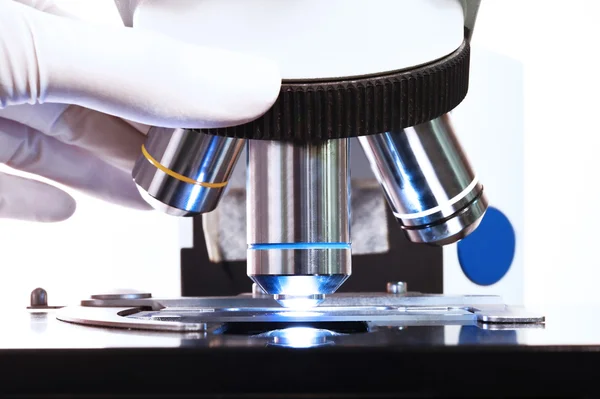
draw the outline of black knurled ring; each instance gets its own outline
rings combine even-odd
[[[350,80],[324,81],[304,83],[284,81],[278,98],[270,110],[257,120],[239,126],[211,129],[197,129],[201,132],[214,135],[239,138],[304,142],[361,136],[395,131],[429,121],[452,110],[464,99],[468,91],[470,50],[466,40],[455,52],[437,61],[414,69]]]

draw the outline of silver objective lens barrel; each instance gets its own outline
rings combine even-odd
[[[335,292],[351,273],[351,259],[349,217],[350,191],[347,138],[310,144],[256,140],[248,141],[247,211],[248,219],[248,275],[267,293],[273,295],[285,306],[294,306],[302,301],[309,306],[316,304],[327,294]]]
[[[359,139],[374,172],[383,188],[392,210],[409,239],[413,242],[444,245],[455,242],[467,236],[477,227],[487,208],[487,200],[483,192],[483,188],[468,162],[451,126],[449,115],[446,114],[431,121],[395,132],[389,132],[377,135],[360,137]]]
[[[244,145],[244,140],[214,136],[185,129],[174,129],[153,127],[149,132],[140,157],[137,161],[133,171],[133,177],[138,189],[146,201],[156,209],[175,216],[191,216],[212,211],[217,206]]]

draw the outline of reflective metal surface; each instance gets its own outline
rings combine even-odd
[[[252,140],[248,142],[247,192],[248,274],[266,292],[273,295],[304,296],[333,293],[351,272],[349,217],[350,189],[347,138],[311,144]]]
[[[267,295],[258,284],[254,283],[252,285],[252,293],[253,297],[259,297]]]
[[[338,293],[327,296],[321,306],[325,307],[348,306],[381,306],[385,307],[396,306],[408,306],[477,307],[505,307],[501,297],[492,295],[451,295],[425,294],[410,292],[402,296],[387,294],[378,292],[376,293]],[[224,308],[228,309],[255,308],[277,308],[281,311],[285,310],[270,296],[265,296],[253,298],[251,294],[243,294],[236,296],[194,297],[167,298],[127,299],[102,300],[94,299],[81,300],[81,305],[85,307],[143,307],[158,310],[166,308],[178,308],[209,309]]]
[[[407,282],[397,281],[395,282],[388,282],[386,286],[386,292],[392,294],[403,294],[407,293]]]
[[[142,153],[133,170],[133,177],[140,192],[146,201],[156,209],[175,216],[189,216],[209,212],[215,209],[226,187],[227,183],[244,145],[244,140],[212,136],[184,129],[174,129],[153,127],[149,132]]]
[[[266,292],[275,295],[275,299],[283,306],[302,308],[309,306],[316,306],[325,298],[324,295],[334,293],[350,275],[344,274],[283,275],[254,274],[251,278],[262,287],[266,287]]]
[[[248,251],[246,225],[247,218],[246,211],[246,188],[230,187],[220,200],[220,204],[215,211],[202,215],[202,227],[210,261],[216,263],[223,262],[246,261]],[[352,233],[352,255],[383,253],[389,252],[389,237],[387,215],[387,204],[378,181],[374,177],[358,180],[352,179],[351,202],[351,218],[350,229]],[[365,159],[366,171],[371,174],[369,166]],[[362,149],[358,148],[360,152],[363,159]],[[242,177],[245,183],[245,172]],[[352,168],[352,177],[355,173]]]
[[[280,294],[275,294],[273,297],[280,305],[286,308],[291,308],[296,311],[304,309],[308,309],[313,308],[317,306],[325,300],[325,295],[323,294],[300,295]],[[329,282],[331,285],[331,280]]]
[[[428,122],[397,132],[391,132],[358,138],[376,176],[383,188],[389,203],[407,236],[413,242],[443,245],[455,242],[465,237],[478,226],[487,208],[487,201],[482,186],[470,165],[453,131],[448,114]]]
[[[274,249],[252,249],[248,250],[248,261],[252,266],[252,275],[280,275],[299,276],[349,274],[349,269],[351,262],[351,248],[328,248],[324,249],[304,248],[282,249],[272,248]]]
[[[404,295],[377,293],[356,293],[352,294],[335,294],[322,298],[307,298],[323,300],[320,305],[304,309],[283,307],[272,298],[267,296],[258,297],[248,294],[232,297],[127,300],[122,299],[82,301],[82,306],[68,307],[56,314],[60,320],[86,325],[157,330],[188,331],[208,330],[224,323],[291,323],[290,326],[300,326],[304,323],[347,322],[366,322],[370,326],[401,326],[455,323],[488,323],[539,324],[544,322],[543,316],[526,312],[522,308],[505,306],[498,296],[451,296],[408,293]]]
[[[350,200],[350,189],[347,139],[339,139],[313,144],[299,144],[284,142],[254,140],[248,141],[247,196],[247,213],[251,219],[248,228],[248,244],[275,243],[350,243],[348,208]]]
[[[92,299],[107,300],[113,300],[122,299],[126,300],[135,299],[144,299],[151,298],[151,294],[143,292],[123,291],[123,292],[100,294],[92,295],[91,297]]]

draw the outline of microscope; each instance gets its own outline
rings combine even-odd
[[[268,2],[205,3],[196,7],[199,14],[227,13],[231,6],[241,8],[236,15],[247,17],[255,10],[265,8],[279,15],[269,16],[268,25],[258,29],[265,21],[231,21],[232,24],[250,24],[244,34],[257,36],[244,39],[244,50],[276,58],[282,63],[283,83],[280,95],[273,107],[259,119],[244,125],[218,129],[151,129],[132,175],[142,196],[156,209],[175,216],[192,216],[211,212],[216,209],[244,147],[247,160],[246,206],[247,226],[247,273],[260,289],[286,307],[316,306],[337,290],[352,274],[351,204],[349,138],[357,137],[400,228],[411,242],[440,246],[453,243],[465,237],[477,227],[488,207],[484,189],[454,134],[449,112],[466,96],[469,78],[469,35],[474,26],[463,27],[463,13],[468,10],[473,24],[477,3],[464,8],[459,2],[375,2],[327,3],[310,1],[299,4],[276,5]],[[405,49],[361,52],[379,32],[361,32],[363,43],[339,44],[349,38],[336,35],[317,44],[310,42],[311,57],[298,60],[307,39],[297,32],[283,42],[260,37],[281,27],[281,21],[343,11],[358,22],[368,17],[360,14],[365,7],[375,14],[388,9],[443,20],[449,29],[453,18],[456,24],[438,46],[447,46],[448,53],[440,58],[439,50],[427,49],[408,56]],[[224,48],[231,48],[239,39],[226,35]]]
[[[234,208],[219,208],[241,155],[245,152],[246,276],[254,282],[252,291],[225,295],[159,299],[144,292],[98,294],[82,302],[82,306],[62,309],[58,316],[61,320],[91,325],[181,331],[216,331],[227,323],[265,322],[264,333],[270,333],[280,323],[287,327],[322,327],[321,323],[352,321],[360,331],[376,326],[432,322],[543,324],[544,318],[504,304],[499,296],[490,295],[438,295],[407,291],[406,282],[388,282],[385,292],[336,292],[352,275],[353,245],[351,231],[352,214],[350,141],[355,139],[379,185],[377,196],[383,194],[400,231],[415,245],[439,247],[461,241],[477,229],[489,205],[484,188],[460,144],[451,121],[451,112],[465,97],[469,87],[470,41],[479,5],[479,1],[358,1],[327,1],[207,0],[199,2],[118,2],[125,24],[174,33],[176,37],[229,50],[248,52],[278,61],[283,79],[280,94],[272,107],[258,119],[238,126],[198,129],[152,127],[132,174],[141,195],[156,209],[178,218],[233,212]],[[204,222],[211,228],[210,216]],[[130,310],[141,305],[142,311]],[[207,244],[211,233],[205,232]]]
[[[125,24],[134,28],[150,29],[197,44],[260,55],[278,61],[283,79],[279,97],[264,115],[244,125],[201,129],[152,127],[131,176],[143,197],[157,210],[194,224],[194,248],[182,249],[182,296],[160,297],[146,291],[127,290],[96,293],[76,304],[54,309],[44,289],[33,290],[28,313],[8,317],[0,349],[5,381],[0,392],[90,396],[259,398],[266,397],[451,397],[598,396],[596,370],[584,361],[598,352],[598,331],[592,311],[577,307],[544,309],[544,314],[530,313],[504,296],[520,289],[515,267],[501,285],[488,284],[488,290],[446,290],[446,263],[460,256],[461,242],[488,251],[495,234],[480,236],[501,207],[511,216],[519,232],[518,177],[505,167],[489,169],[468,138],[480,134],[520,135],[520,65],[472,51],[475,62],[470,71],[470,44],[480,1],[440,0],[171,0],[117,1]],[[433,279],[430,254],[444,255],[444,287],[427,291],[413,282],[388,279],[390,270],[420,268],[421,279]],[[484,152],[483,160],[502,160],[510,150],[513,163],[518,163],[517,140],[496,143]],[[461,135],[461,105],[469,104],[469,121],[481,119],[479,128]],[[472,112],[473,102],[494,112]],[[395,253],[386,265],[377,264],[388,253]],[[478,75],[475,66],[489,68],[489,74]],[[183,262],[196,272],[185,276]],[[484,270],[491,265],[481,261],[476,267]],[[365,284],[366,277],[384,280]]]

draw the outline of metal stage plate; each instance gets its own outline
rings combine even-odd
[[[494,324],[497,329],[512,325],[527,327],[535,326],[543,327],[544,317],[504,305],[499,296],[462,296],[428,295],[417,293],[394,294],[378,293],[355,293],[351,294],[336,294],[329,296],[317,307],[294,309],[282,307],[270,296],[245,294],[232,297],[154,299],[148,294],[140,294],[132,299],[131,295],[122,297],[92,296],[91,300],[83,300],[81,306],[65,307],[56,313],[59,320],[84,325],[160,331],[213,331],[223,324],[242,323],[265,323],[264,329],[269,329],[268,323],[290,326],[319,326],[326,322],[335,328],[335,323],[364,323],[368,331],[381,326],[437,325],[450,324],[471,324],[475,323]]]

